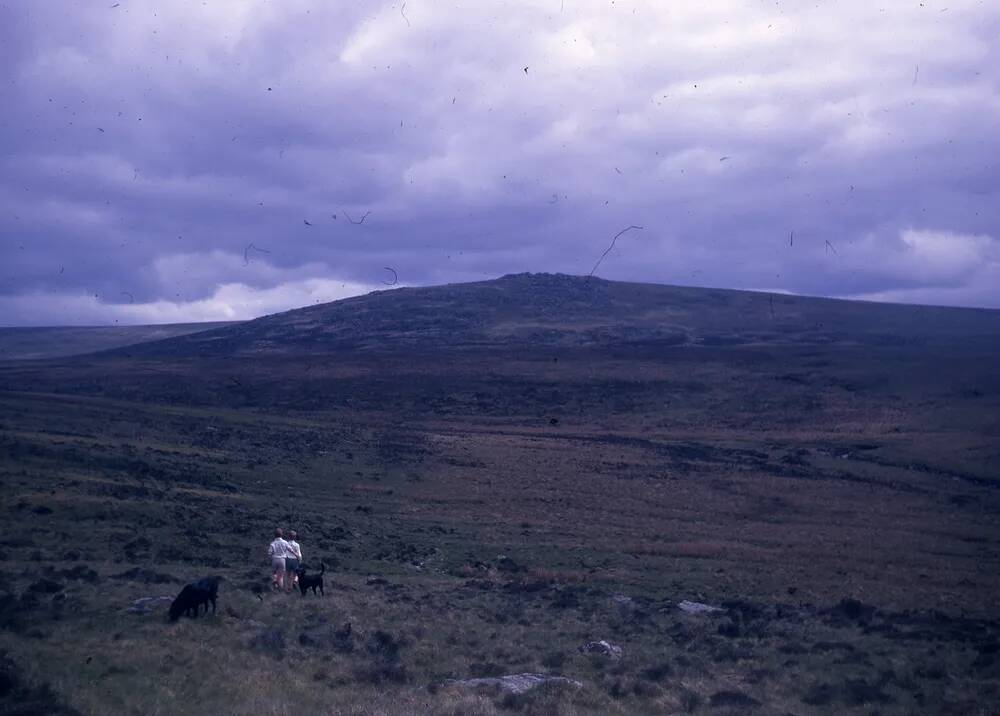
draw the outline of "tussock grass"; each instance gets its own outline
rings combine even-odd
[[[892,400],[837,386],[869,367],[860,357],[826,382],[774,382],[760,366],[771,360],[747,354],[745,364],[720,366],[710,360],[650,365],[660,384],[639,385],[626,358],[547,362],[545,384],[524,379],[506,359],[491,364],[498,383],[481,383],[482,365],[417,366],[440,391],[424,400],[388,368],[333,366],[323,370],[366,382],[371,394],[335,382],[315,387],[362,404],[345,410],[318,401],[295,409],[283,377],[302,366],[258,362],[224,366],[261,386],[242,409],[211,406],[221,388],[181,364],[154,365],[148,383],[126,374],[112,386],[76,367],[51,368],[65,395],[0,392],[0,510],[10,526],[0,537],[0,644],[32,683],[86,714],[487,714],[872,713],[986,713],[1000,692],[996,490],[983,471],[995,450],[971,397],[946,431],[926,406],[950,393],[907,393]],[[257,593],[268,583],[264,547],[278,524],[298,528],[310,567],[327,563],[326,597]],[[139,597],[175,595],[183,583],[208,574],[223,575],[218,615],[168,624],[164,612],[132,615],[125,610]],[[448,680],[526,672],[568,676],[584,686],[550,685],[519,695],[441,685]],[[621,660],[580,653],[580,645],[604,638],[623,648]],[[688,617],[674,606],[684,598],[723,606],[716,616]],[[844,596],[875,607],[848,618],[831,609]],[[929,374],[910,365],[891,385],[916,385]],[[792,420],[781,411],[807,398],[819,407]],[[0,374],[0,381],[22,380],[24,367]],[[559,425],[549,423],[552,404],[559,406]],[[666,412],[661,398],[681,403]]]

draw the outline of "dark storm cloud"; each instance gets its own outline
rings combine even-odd
[[[610,278],[1000,307],[1000,188],[997,177],[1000,59],[995,41],[1000,13],[978,2],[910,3],[883,9],[861,1],[818,7],[717,2],[701,9],[665,3],[529,2],[509,4],[408,2],[404,19],[397,3],[177,2],[68,3],[49,1],[0,4],[0,58],[5,108],[0,126],[0,323],[109,323],[243,317],[380,288],[386,265],[396,267],[402,285],[468,280],[527,270],[587,274],[618,230],[633,224],[645,227],[622,236],[597,273]]]

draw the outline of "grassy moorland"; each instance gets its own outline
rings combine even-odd
[[[919,713],[992,714],[1000,696],[1000,360],[997,312],[879,306],[545,277],[515,277],[485,284],[385,292],[186,337],[75,359],[6,363],[0,370],[0,508],[7,517],[0,557],[1,713],[52,713],[61,708],[87,713],[424,714]],[[269,593],[264,552],[275,524],[298,528],[309,565],[328,565],[326,597]],[[217,616],[168,624],[162,601],[129,612],[140,598],[175,595],[184,582],[210,573],[224,576]],[[447,681],[524,672],[567,676],[581,685],[552,683],[519,695]],[[602,638],[622,648],[621,659],[580,652],[580,646]],[[691,616],[677,608],[682,599],[720,606],[718,613]]]
[[[50,358],[77,355],[126,346],[149,341],[155,341],[233,324],[226,322],[212,323],[164,324],[159,325],[56,327],[0,327],[0,361]]]

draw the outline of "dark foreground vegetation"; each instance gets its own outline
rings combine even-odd
[[[996,713],[1000,684],[1000,342],[989,338],[996,314],[976,312],[946,330],[892,334],[891,324],[852,334],[848,318],[837,340],[751,340],[716,302],[717,340],[704,341],[691,318],[671,341],[636,332],[600,343],[579,315],[539,344],[481,346],[452,326],[438,348],[418,340],[326,347],[285,337],[254,354],[260,324],[98,356],[0,367],[0,510],[5,516],[0,559],[0,713],[81,713],[608,714]],[[310,572],[326,563],[325,596],[271,593],[265,549],[275,525],[297,528]],[[184,583],[221,574],[217,613],[168,622],[166,610]],[[516,295],[538,291],[558,309],[562,281],[517,280]],[[433,294],[405,307],[426,317],[430,304],[445,317],[454,306]],[[524,690],[501,677],[519,674],[563,677]],[[477,335],[493,334],[498,323],[469,319]],[[683,601],[718,607],[715,612],[687,613]]]

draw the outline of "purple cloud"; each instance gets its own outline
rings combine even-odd
[[[707,7],[644,3],[524,2],[498,12],[474,3],[407,2],[404,18],[399,3],[240,2],[172,3],[132,0],[115,6],[41,1],[0,5],[0,73],[6,109],[0,121],[0,324],[109,323],[240,318],[379,288],[392,266],[402,286],[468,280],[527,270],[587,274],[618,232],[633,224],[645,229],[622,235],[597,270],[605,278],[947,304],[1000,306],[1000,189],[997,142],[1000,11],[971,1],[882,8],[858,1],[798,9],[723,1]]]

